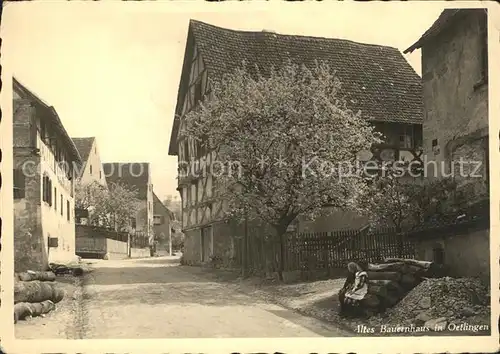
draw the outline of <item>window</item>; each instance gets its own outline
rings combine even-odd
[[[66,208],[67,212],[67,221],[70,221],[70,203],[68,199],[67,204],[67,210]]]
[[[61,201],[61,205],[60,203],[61,207],[61,216],[63,216],[63,196],[62,193],[60,197]]]
[[[54,207],[57,212],[57,189],[58,188],[54,187],[54,197],[55,195],[54,202]]]
[[[409,148],[413,147],[413,126],[403,126],[400,131],[399,137],[399,141],[398,143],[399,147],[404,148]]]
[[[164,223],[164,219],[162,215],[154,215],[153,217],[153,221],[154,225],[160,225]]]
[[[14,195],[14,199],[21,199],[25,197],[25,177],[23,172],[22,169],[14,169],[13,171],[14,175],[13,184]]]
[[[52,206],[52,184],[50,179],[46,174],[43,178],[42,183],[43,184],[42,191],[42,200],[45,202],[50,206]]]
[[[433,248],[433,259],[436,264],[444,265],[444,259],[445,253],[444,255],[444,250],[441,246],[437,246]]]
[[[92,176],[92,165],[90,165],[89,168],[90,173]]]
[[[134,229],[136,229],[136,220],[135,218],[131,218],[130,223],[131,221],[131,227]]]
[[[99,177],[101,180],[102,176],[102,171],[99,171]]]

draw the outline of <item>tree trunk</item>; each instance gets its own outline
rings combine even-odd
[[[278,276],[280,281],[283,281],[283,275],[285,263],[285,237],[284,239],[285,233],[286,232],[281,229],[277,229],[277,238],[279,241],[279,261]]]
[[[403,257],[404,250],[404,246],[402,229],[400,225],[399,224],[396,228],[397,239],[398,245],[398,252],[400,257]]]
[[[388,262],[399,262],[408,264],[419,267],[425,269],[429,269],[431,266],[433,262],[428,261],[424,261],[412,259],[392,258],[387,258],[383,261]]]
[[[243,262],[242,267],[242,277],[245,278],[248,276],[248,266],[249,262],[248,251],[248,217],[246,213],[245,212],[244,227],[244,235],[242,243],[242,259]]]

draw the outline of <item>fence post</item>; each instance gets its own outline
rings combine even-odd
[[[130,257],[131,257],[131,237],[130,233],[127,233],[127,256]]]

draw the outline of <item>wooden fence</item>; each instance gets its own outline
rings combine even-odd
[[[415,244],[403,234],[399,234],[393,229],[388,228],[368,231],[351,230],[319,233],[287,233],[284,238],[285,251],[284,271],[309,270],[307,271],[337,268],[344,268],[350,261],[360,261],[377,262],[386,257],[403,258],[415,258]],[[238,238],[235,243],[235,264],[240,267],[244,266],[246,257],[246,266],[250,272],[257,273],[266,271],[276,271],[280,262],[280,243],[266,234],[252,234],[247,239],[247,247],[244,247],[244,238]]]
[[[370,231],[362,231],[352,230],[322,233],[303,233],[287,235],[285,246],[285,270],[291,271],[296,270],[307,270],[337,268],[345,267],[351,261],[357,261],[378,262],[387,257],[400,258],[415,258],[415,244],[402,233],[397,233],[392,229],[379,229]]]

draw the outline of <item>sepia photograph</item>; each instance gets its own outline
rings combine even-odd
[[[477,3],[463,7],[449,2],[403,5],[383,3],[366,6],[343,4],[207,5],[159,3],[39,2],[4,2],[1,26],[2,48],[2,115],[3,160],[2,179],[12,179],[2,185],[3,244],[13,256],[3,256],[2,292],[11,291],[2,301],[16,340],[271,338],[457,337],[484,338],[486,345],[498,345],[498,279],[498,241],[490,238],[490,229],[498,225],[498,197],[490,164],[498,158],[498,125],[491,123],[492,41],[500,42],[500,17],[492,17],[490,8]],[[452,339],[441,341],[443,352]]]

